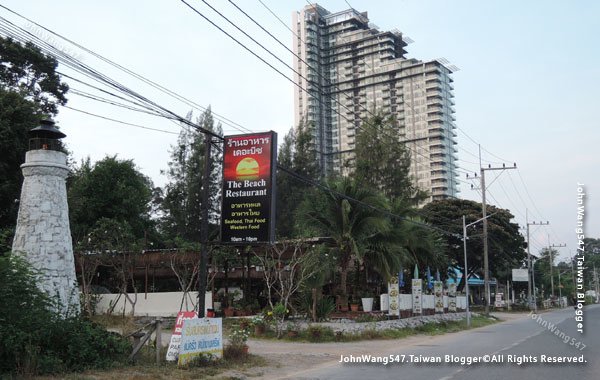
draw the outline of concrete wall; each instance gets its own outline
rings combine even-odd
[[[147,296],[143,293],[139,293],[135,309],[135,316],[149,316],[174,317],[180,309],[183,311],[194,310],[195,304],[197,300],[197,292],[189,292],[184,300],[184,292],[165,292],[161,293],[148,293]],[[126,300],[124,296],[119,297],[119,294],[101,294],[100,299],[96,307],[96,312],[100,314],[105,313],[114,302],[118,302],[114,310],[113,314],[128,313],[131,311],[131,305]],[[399,294],[399,300],[400,310],[412,310],[412,294]],[[423,309],[433,309],[434,305],[434,295],[423,295]],[[457,296],[457,309],[465,309],[466,305],[466,297],[462,296]],[[212,294],[207,291],[206,296],[205,309],[212,308]],[[444,306],[447,307],[447,295],[444,298]],[[134,294],[129,294],[132,299]]]
[[[143,293],[138,293],[135,308],[135,316],[175,317],[180,310],[185,311],[190,311],[194,310],[197,299],[197,292],[189,292],[184,299],[184,292],[163,292],[159,293],[149,293],[146,295]],[[96,312],[100,314],[106,313],[112,304],[117,303],[113,313],[118,315],[124,312],[127,314],[131,312],[131,306],[124,296],[119,297],[119,294],[100,294],[100,299],[96,307]],[[212,308],[212,293],[207,291],[205,301],[205,309]],[[136,294],[128,294],[133,299]]]
[[[412,310],[412,294],[399,294],[399,310]],[[422,309],[434,309],[434,295],[423,295],[423,300]],[[457,296],[457,309],[466,309],[466,296]],[[444,296],[444,307],[447,308],[448,306],[448,296]]]

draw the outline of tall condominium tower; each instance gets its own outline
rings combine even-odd
[[[457,196],[457,159],[452,77],[452,70],[439,60],[423,61],[405,58],[407,44],[398,30],[381,31],[369,22],[366,12],[360,13],[353,9],[332,13],[316,4],[307,6],[301,11],[293,14],[293,27],[295,31],[295,51],[294,66],[297,72],[295,79],[301,88],[295,87],[295,125],[303,121],[312,125],[316,156],[324,174],[341,170],[345,160],[352,155],[356,134],[363,120],[377,112],[396,117],[397,124],[382,132],[405,143],[411,155],[410,174],[418,187],[429,192],[431,200]]]

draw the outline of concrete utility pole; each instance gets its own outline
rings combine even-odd
[[[530,223],[528,220],[528,211],[526,208],[527,239],[527,253],[528,275],[528,300],[530,309],[537,311],[537,306],[535,300],[535,294],[532,298],[532,287],[533,271],[534,269],[531,262],[530,245],[530,228],[529,230],[530,225],[549,225],[549,222],[534,222],[536,221]],[[533,293],[535,293],[535,283],[533,283]]]
[[[485,315],[489,315],[490,299],[489,271],[488,248],[488,240],[486,208],[486,194],[485,171],[498,170],[502,171],[510,169],[516,169],[517,167],[515,162],[513,167],[506,167],[503,163],[503,167],[492,167],[489,164],[487,168],[483,168],[481,164],[481,148],[479,145],[480,174],[481,176],[482,207],[483,231],[483,235],[484,277],[485,299]]]
[[[207,283],[206,282],[206,276],[208,256],[208,230],[209,224],[208,222],[210,190],[211,156],[212,135],[205,134],[205,163],[203,181],[202,187],[203,186],[201,210],[201,223],[200,238],[201,242],[199,268],[198,273],[199,278],[198,297],[198,317],[205,317],[205,300]]]
[[[598,284],[598,272],[596,272],[596,264],[594,264],[594,290],[596,293],[596,302],[598,302],[599,295],[597,294],[600,294],[600,284]]]
[[[551,294],[554,299],[555,294],[554,290],[553,271],[553,263],[552,248],[557,248],[566,247],[566,244],[562,244],[554,245],[550,244],[550,238],[548,233],[548,239],[549,245],[548,249],[549,249],[550,268],[551,288]]]
[[[464,279],[465,283],[466,305],[467,326],[468,328],[471,326],[469,304],[469,297],[468,274],[467,251],[467,243],[466,245],[467,237],[467,227],[468,227],[485,220],[485,218],[490,217],[496,213],[490,215],[483,218],[479,219],[469,224],[466,224],[466,217],[464,214],[462,218],[463,222],[463,238],[464,260]]]

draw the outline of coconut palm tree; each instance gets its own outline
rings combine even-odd
[[[299,227],[307,235],[329,237],[332,241],[328,251],[335,257],[340,270],[340,285],[342,296],[347,297],[347,274],[354,260],[362,260],[368,253],[373,251],[376,242],[383,244],[383,239],[393,228],[387,213],[390,206],[386,199],[379,192],[359,185],[352,179],[345,177],[330,181],[328,190],[306,198],[298,210]],[[389,270],[396,265],[378,260],[376,265]],[[393,252],[391,248],[381,252]]]

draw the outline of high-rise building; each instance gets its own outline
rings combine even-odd
[[[411,154],[410,174],[418,187],[429,192],[431,200],[457,196],[457,159],[452,77],[452,70],[439,60],[423,61],[405,58],[407,44],[398,30],[382,31],[370,23],[366,12],[360,13],[353,9],[332,13],[314,3],[293,14],[293,27],[295,31],[294,66],[297,72],[295,79],[301,88],[295,87],[295,125],[303,121],[312,125],[315,151],[324,174],[341,170],[345,160],[352,155],[356,134],[363,120],[377,112],[392,116],[397,120],[397,124],[384,132],[404,143]]]

